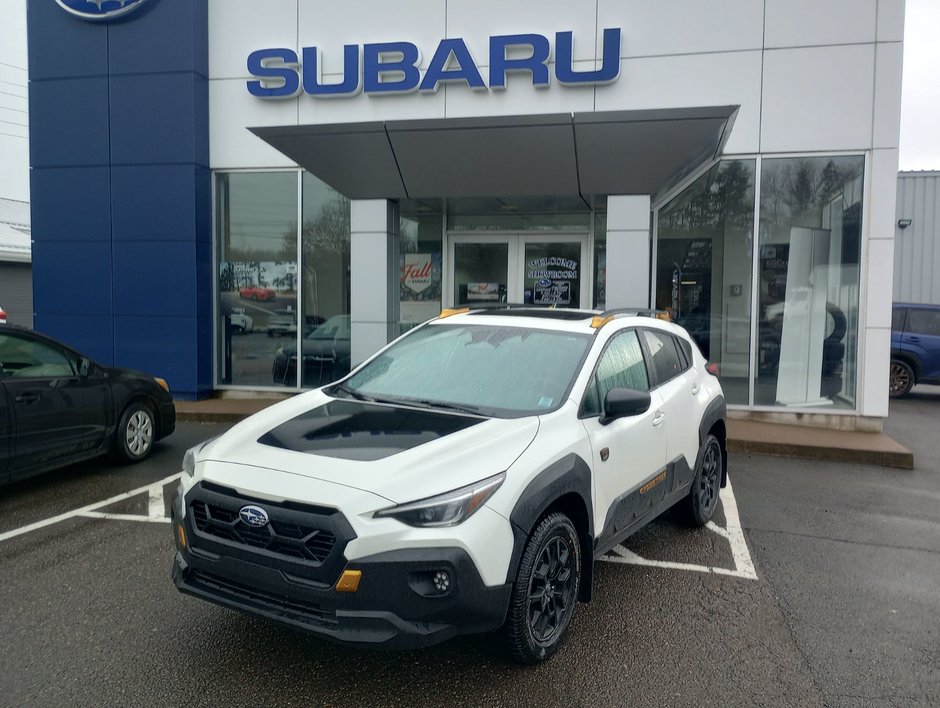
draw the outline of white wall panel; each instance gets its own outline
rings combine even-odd
[[[270,167],[295,166],[293,162],[249,131],[247,127],[282,125],[293,125],[297,123],[297,100],[267,101],[259,100],[248,93],[243,79],[210,80],[209,87],[210,113],[209,118],[210,162],[211,168]]]
[[[878,0],[877,17],[877,41],[882,42],[903,41],[904,31],[905,0]]]
[[[388,95],[379,96],[360,94],[351,98],[315,98],[305,95],[299,96],[299,122],[303,125],[409,119],[444,118],[444,91],[440,90],[436,95],[432,93]]]
[[[871,164],[871,176],[869,202],[869,215],[868,238],[873,239],[893,239],[895,235],[896,221],[896,205],[899,151],[895,149],[878,149],[872,151]]]
[[[267,0],[261,3],[254,0],[209,0],[209,78],[236,78],[249,76],[247,69],[247,57],[252,51],[272,47],[284,47],[297,50],[297,0]]]
[[[872,42],[875,38],[877,0],[766,0],[765,47],[790,47]]]
[[[426,66],[438,44],[445,35],[445,3],[438,0],[398,0],[394,2],[377,2],[373,0],[344,0],[340,2],[317,0],[299,0],[299,46],[316,46],[322,50],[324,74],[338,72],[342,69],[342,51],[345,44],[363,44],[384,42],[407,41],[416,44],[422,52],[421,66]],[[478,63],[486,62],[474,55]]]
[[[851,150],[868,148],[871,144],[874,58],[874,44],[833,47],[821,47],[766,51],[764,59],[761,147],[763,151]]]
[[[868,242],[867,272],[866,307],[866,326],[890,328],[892,303],[890,295],[893,289],[893,278],[894,242],[886,239],[875,239]]]
[[[895,148],[899,146],[901,96],[902,61],[903,47],[902,43],[880,43],[875,46],[876,56],[874,102],[873,148]]]
[[[475,92],[461,85],[448,86],[446,90],[446,117],[469,117],[493,115],[519,115],[569,112],[592,112],[595,105],[595,91],[593,86],[577,87],[567,87],[557,84],[552,72],[550,87],[536,89],[525,75],[508,75],[507,80],[507,89],[498,91]],[[575,71],[592,71],[596,62],[575,62]],[[600,86],[600,91],[607,90],[609,86]],[[481,72],[488,72],[488,67],[481,67]]]
[[[687,56],[661,57],[623,60],[620,79],[615,83],[596,89],[596,111],[665,108],[737,104],[742,106],[725,149],[726,154],[758,151],[761,66],[761,52],[755,51]]]
[[[502,2],[498,0],[451,0],[447,3],[447,37],[463,37],[478,65],[489,64],[489,38],[496,35],[534,33],[547,36],[551,43],[554,57],[555,33],[561,31],[573,31],[574,60],[595,59],[594,48],[596,32],[595,0],[541,0],[537,3],[523,2]]]
[[[887,417],[889,410],[888,384],[889,380],[890,348],[890,328],[869,328],[864,331],[864,368],[860,371],[861,407],[861,414],[865,416]]]
[[[598,50],[603,29],[609,27],[621,27],[623,31],[621,55],[627,57],[698,53],[762,48],[763,34],[763,3],[755,0],[724,0],[720,2],[701,2],[685,0],[598,0]]]

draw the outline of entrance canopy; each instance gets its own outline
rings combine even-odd
[[[673,185],[704,162],[719,155],[732,127],[737,105],[699,108],[395,121],[251,128],[252,132],[350,199],[398,199],[553,195],[588,197],[613,194],[656,194]]]

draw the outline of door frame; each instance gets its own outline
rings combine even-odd
[[[443,307],[453,307],[455,298],[454,287],[455,243],[508,244],[507,281],[507,301],[512,302],[522,302],[525,265],[524,261],[525,245],[531,243],[578,242],[581,246],[580,309],[593,309],[593,286],[594,274],[592,233],[572,231],[556,232],[524,231],[503,231],[471,232],[462,231],[446,233],[446,261],[442,269],[442,285]]]

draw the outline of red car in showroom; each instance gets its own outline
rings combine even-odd
[[[273,289],[259,286],[250,286],[248,287],[244,287],[239,290],[239,294],[240,298],[258,301],[267,301],[276,299],[276,294]]]

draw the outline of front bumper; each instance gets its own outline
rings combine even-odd
[[[175,405],[172,400],[160,404],[159,419],[159,439],[163,439],[174,432],[176,424],[176,412]]]
[[[511,585],[485,586],[470,556],[461,548],[426,548],[391,551],[347,562],[341,553],[344,544],[338,533],[339,568],[329,560],[307,569],[303,560],[279,559],[276,554],[215,539],[195,527],[193,514],[187,513],[183,526],[188,543],[184,549],[178,541],[171,577],[179,591],[227,607],[255,614],[332,641],[363,647],[391,649],[411,649],[433,645],[458,634],[485,632],[498,628],[505,620]],[[338,592],[334,586],[342,570],[358,570],[362,573],[357,592]],[[434,574],[444,571],[450,580],[446,591],[441,592],[433,586]],[[180,522],[180,499],[173,503],[174,530]]]

